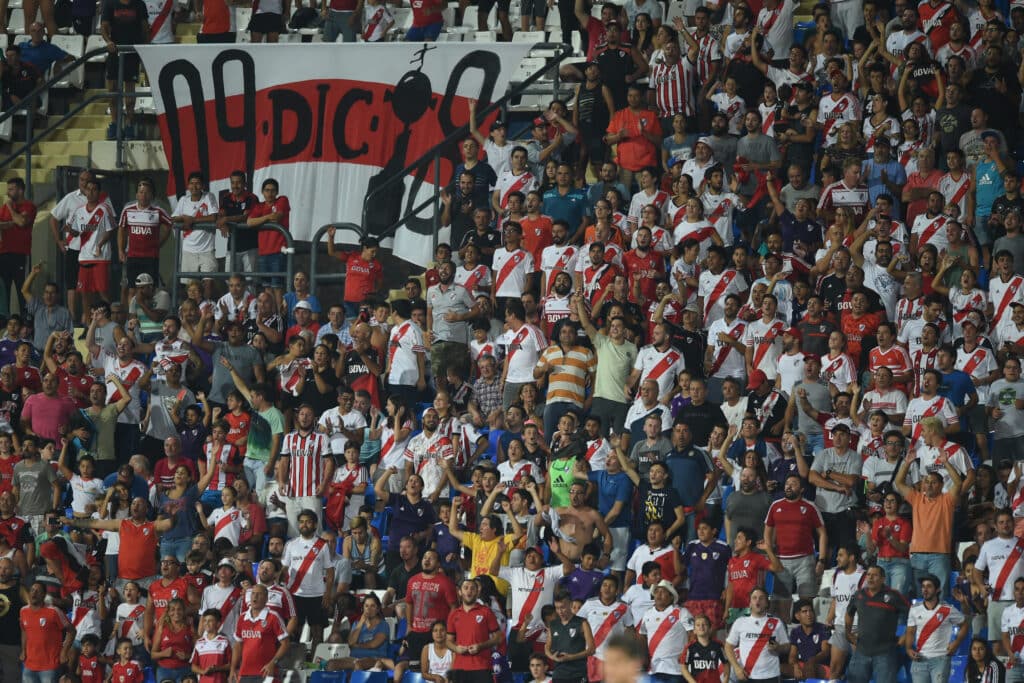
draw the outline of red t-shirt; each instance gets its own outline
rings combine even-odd
[[[765,526],[775,528],[777,555],[781,558],[795,558],[813,554],[817,528],[824,526],[821,514],[815,505],[803,499],[792,501],[782,499],[772,504],[766,517]]]
[[[223,635],[218,635],[209,640],[205,635],[197,639],[190,663],[202,669],[223,666],[230,664],[232,653],[232,647],[230,641]],[[199,683],[226,683],[228,676],[227,672],[220,671],[215,673],[200,675],[198,679]]]
[[[633,301],[634,282],[639,281],[640,294],[645,301],[655,301],[657,281],[654,277],[655,273],[664,274],[665,260],[649,249],[646,256],[641,256],[634,250],[629,250],[623,256],[623,263],[628,280],[629,299]]]
[[[250,609],[239,616],[234,635],[235,641],[242,644],[240,676],[262,676],[262,669],[274,657],[280,642],[288,638],[283,622],[276,614],[265,608],[254,618]]]
[[[64,367],[59,367],[56,374],[58,381],[58,395],[70,397],[75,403],[77,408],[86,408],[89,406],[88,395],[92,385],[95,383],[95,379],[89,375],[84,373],[80,375],[72,375]],[[74,394],[78,391],[78,395]]]
[[[643,135],[643,130],[652,133],[656,136],[661,136],[661,127],[656,112],[647,108],[634,113],[627,107],[614,113],[607,128],[608,133],[617,134],[622,130],[626,131],[626,137],[619,142],[617,148],[617,160],[620,166],[628,170],[636,172],[651,166],[658,166],[660,162],[657,146]]]
[[[194,637],[191,625],[186,624],[179,630],[174,630],[170,624],[164,624],[159,643],[154,643],[154,650],[163,650],[170,649],[170,656],[156,660],[158,666],[168,669],[173,669],[189,667],[189,660],[183,660],[176,656],[177,652],[186,653],[191,653],[193,649]]]
[[[263,202],[255,206],[249,214],[249,218],[259,218],[277,212],[283,214],[278,222],[283,228],[289,229],[290,209],[290,204],[287,196],[279,196],[271,203]],[[258,237],[258,254],[262,256],[280,254],[286,243],[284,237],[273,229],[259,230]]]
[[[881,516],[875,520],[871,531],[872,539],[878,549],[878,557],[887,559],[896,558],[909,558],[909,549],[902,552],[895,549],[890,542],[887,536],[883,535],[883,531],[887,528],[891,529],[893,537],[900,543],[909,544],[913,533],[912,521],[902,518],[890,520],[885,516]]]
[[[188,458],[183,457],[179,457],[177,463],[172,465],[166,457],[157,461],[154,467],[154,480],[159,488],[165,489],[173,487],[174,479],[174,471],[180,466],[184,465],[189,471],[193,482],[198,481],[199,477],[197,468],[194,461]]]
[[[360,252],[342,252],[335,255],[340,262],[346,263],[346,271],[344,293],[344,301],[350,303],[361,303],[369,296],[375,293],[383,279],[383,265],[375,259],[371,261],[367,261],[362,258]]]
[[[451,605],[458,602],[457,592],[454,583],[444,574],[439,573],[433,577],[428,577],[421,573],[415,575],[409,579],[406,592],[406,601],[412,605],[412,618],[408,628],[412,631],[422,633],[429,633],[432,625],[436,620],[445,620],[451,610]]]
[[[36,217],[37,207],[27,199],[15,204],[15,208],[18,213],[24,215],[26,222],[24,227],[14,226],[3,232],[3,237],[0,241],[0,253],[7,254],[16,254],[27,255],[31,254],[32,238],[32,232]],[[11,209],[5,203],[0,206],[0,223],[12,221]]]
[[[29,365],[24,367],[15,367],[15,386],[19,389],[27,388],[32,394],[41,391],[41,378],[40,371],[36,368]]]
[[[144,679],[143,668],[137,661],[132,660],[125,664],[118,662],[112,665],[111,676],[111,683],[141,683]]]
[[[226,439],[227,443],[234,445],[238,450],[240,455],[244,458],[247,446],[247,437],[251,424],[250,415],[243,411],[239,416],[229,411],[221,417],[229,424],[229,429]]]
[[[771,564],[766,556],[756,552],[748,552],[743,557],[734,556],[728,561],[727,569],[729,582],[732,587],[732,608],[745,608],[749,607],[750,594],[754,588],[758,586],[762,573],[770,570]]]
[[[7,491],[11,491],[13,487],[13,468],[22,459],[14,454],[6,458],[0,458],[0,493]],[[15,516],[7,520],[0,520],[0,534],[7,538],[8,542],[11,547],[16,547],[17,543],[17,536],[11,536],[8,531],[12,525],[24,527],[24,522]],[[16,535],[18,530],[14,530]]]
[[[154,616],[154,623],[158,621],[163,615],[170,601],[176,598],[188,601],[188,592],[189,582],[183,577],[179,577],[170,583],[165,585],[162,578],[153,583],[149,589],[150,600],[153,604]]]
[[[543,250],[548,246],[553,245],[552,231],[553,223],[550,217],[543,215],[536,218],[525,217],[519,221],[523,232],[523,248],[532,254],[535,264],[539,269]]]
[[[80,656],[78,661],[80,670],[80,680],[84,683],[103,683],[105,668],[96,655],[90,657]]]
[[[45,605],[37,609],[25,605],[20,610],[20,626],[25,638],[25,656],[24,665],[27,670],[39,672],[57,670],[60,665],[60,651],[62,646],[64,629],[71,625],[63,611]]]
[[[119,220],[119,228],[127,231],[127,240],[126,255],[131,258],[159,258],[161,230],[162,226],[171,227],[171,217],[162,209],[156,206],[140,207],[135,201],[124,207]]]
[[[441,13],[443,7],[440,0],[412,0],[411,5],[412,9],[413,21],[412,26],[420,28],[431,26],[444,20]]]
[[[483,605],[475,604],[468,611],[461,605],[449,613],[447,620],[447,633],[454,637],[456,645],[467,646],[482,643],[490,639],[492,633],[499,629],[497,621],[492,611]],[[454,654],[453,670],[472,671],[491,670],[491,649],[482,649],[476,654]]]
[[[118,568],[118,578],[133,580],[151,577],[157,574],[156,555],[158,542],[153,522],[147,522],[137,524],[128,519],[121,520],[119,532],[121,542],[119,551]]]

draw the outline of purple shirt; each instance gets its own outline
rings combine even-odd
[[[714,540],[711,544],[706,546],[698,540],[689,541],[682,556],[689,578],[689,587],[688,600],[720,600],[727,574],[727,566],[732,552],[730,547],[721,540]]]
[[[572,600],[585,601],[598,595],[598,590],[601,582],[605,576],[603,572],[595,570],[585,570],[581,568],[577,568],[570,574],[561,580],[563,586],[569,594]]]
[[[179,437],[181,445],[181,455],[196,463],[203,455],[203,449],[208,433],[204,425],[200,423],[193,427],[188,427],[183,421],[179,429]]]
[[[797,647],[798,658],[799,662],[806,662],[820,653],[822,646],[830,637],[830,631],[824,624],[815,622],[809,635],[800,624],[792,629],[789,635],[790,642]]]

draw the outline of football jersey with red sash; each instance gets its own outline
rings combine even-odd
[[[649,671],[654,674],[663,674],[678,675],[680,659],[688,642],[688,633],[693,627],[693,616],[686,608],[671,605],[661,611],[654,606],[644,614],[639,625],[639,632],[647,637],[648,650],[651,661]]]
[[[736,650],[737,658],[749,678],[756,680],[771,680],[780,677],[779,659],[770,644],[787,645],[789,641],[784,623],[778,618],[767,615],[756,617],[751,615],[738,618],[730,630],[727,640]]]
[[[977,571],[988,572],[988,585],[992,587],[992,599],[1000,601],[1013,600],[1013,583],[1024,575],[1024,541],[1014,536],[1003,538],[997,536],[985,542],[982,546],[975,564]]]
[[[587,620],[590,624],[594,639],[595,650],[594,657],[600,661],[604,660],[605,645],[610,636],[624,633],[627,627],[633,626],[632,619],[628,605],[618,600],[613,601],[611,605],[606,605],[598,598],[593,598],[583,603],[576,615]]]

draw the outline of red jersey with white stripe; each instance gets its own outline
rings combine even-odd
[[[239,676],[256,676],[263,678],[262,670],[275,655],[280,643],[289,637],[284,624],[278,616],[265,608],[254,617],[249,609],[240,616],[234,634],[234,640],[242,646],[241,666],[239,672]]]
[[[127,256],[131,258],[159,258],[161,227],[171,228],[171,217],[162,209],[156,206],[140,207],[137,202],[131,202],[123,208],[119,222],[119,229],[125,229],[127,236]]]
[[[326,434],[315,432],[304,434],[298,430],[285,436],[282,444],[281,455],[290,457],[288,495],[295,497],[317,496],[325,475],[325,460],[331,456],[330,440]]]
[[[204,670],[213,667],[220,667],[230,664],[232,652],[231,642],[224,635],[218,634],[209,639],[205,634],[196,640],[190,664]],[[226,683],[228,674],[224,670],[214,673],[198,675],[198,683]]]
[[[166,610],[171,600],[176,599],[188,600],[188,582],[182,577],[178,577],[166,585],[162,578],[154,582],[149,589],[149,600],[153,607],[154,617],[154,623],[158,623]]]
[[[267,608],[281,619],[282,623],[287,624],[296,613],[293,596],[282,586],[278,584],[270,584],[272,585],[261,584],[267,588],[268,593]],[[239,614],[250,611],[248,599],[251,591],[251,588],[246,591],[241,600],[241,605],[239,610]]]
[[[495,249],[493,257],[493,270],[495,274],[495,297],[519,298],[526,289],[527,276],[531,274],[536,270],[533,257],[529,252],[521,248],[511,252],[503,247]]]
[[[890,369],[894,375],[901,374],[910,371],[912,367],[911,360],[908,353],[903,347],[895,344],[888,349],[884,351],[879,346],[873,347],[869,353],[869,360],[868,369],[873,372],[882,366]]]
[[[655,101],[659,117],[669,118],[681,113],[687,117],[696,115],[695,95],[697,79],[697,65],[684,54],[676,64],[670,64],[663,62],[656,63],[651,70],[649,77],[650,89],[655,90]]]
[[[231,486],[237,477],[237,473],[224,471],[224,466],[233,467],[242,467],[242,458],[237,448],[228,442],[218,446],[213,442],[209,442],[204,445],[204,454],[206,458],[207,473],[211,467],[215,470],[207,490],[214,491],[221,491],[228,486]]]
[[[959,16],[955,8],[951,3],[941,0],[934,7],[928,0],[924,0],[918,4],[917,10],[921,27],[928,38],[932,55],[949,42],[951,26],[959,21]]]

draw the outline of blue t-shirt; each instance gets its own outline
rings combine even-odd
[[[131,483],[129,494],[131,499],[138,498],[142,498],[149,501],[149,487],[145,479],[135,474]],[[103,480],[104,490],[109,489],[117,483],[118,477],[116,472],[109,475]]]
[[[1002,177],[993,161],[984,160],[977,163],[975,167],[976,202],[975,216],[986,217],[991,215],[993,202],[998,197],[1004,194],[1004,185]]]
[[[405,495],[396,493],[391,493],[387,503],[393,510],[388,542],[388,551],[397,551],[401,538],[429,529],[437,520],[434,508],[428,499],[423,498],[416,504],[411,503]]]
[[[33,46],[30,39],[18,45],[21,51],[21,60],[28,62],[39,69],[40,71],[45,73],[50,66],[56,62],[61,60],[68,56],[66,52],[57,46],[44,40],[37,46]]]
[[[828,641],[831,636],[830,629],[823,624],[817,622],[813,625],[810,633],[806,633],[800,624],[790,631],[789,637],[790,643],[796,646],[799,661],[804,662],[808,661],[820,653],[823,644]]]
[[[970,376],[962,371],[954,370],[953,372],[942,375],[942,382],[937,393],[942,396],[950,400],[955,406],[960,407],[965,406],[968,395],[976,394],[976,389]]]
[[[602,516],[606,516],[617,501],[621,501],[623,505],[621,512],[609,526],[613,528],[629,527],[631,523],[631,509],[630,505],[633,493],[633,483],[623,471],[613,475],[603,470],[589,473],[589,479],[597,485],[598,495],[598,510]]]
[[[701,499],[705,486],[705,478],[710,470],[707,457],[695,447],[691,447],[682,453],[675,449],[669,452],[666,458],[665,463],[672,475],[672,485],[679,493],[683,507],[692,507]]]
[[[387,656],[388,641],[390,634],[390,630],[389,626],[385,620],[381,619],[376,626],[371,627],[364,625],[359,634],[356,647],[352,647],[350,653],[351,657],[360,658],[383,657]],[[375,648],[360,647],[361,644],[371,642],[377,635],[383,633],[385,637],[381,645]]]
[[[728,563],[731,558],[731,549],[729,545],[715,538],[710,545],[705,546],[698,538],[687,543],[683,557],[689,579],[689,600],[718,600],[721,596],[724,587]]]
[[[874,206],[878,195],[889,193],[889,189],[882,183],[881,174],[883,170],[887,173],[889,182],[898,185],[903,185],[908,181],[904,167],[897,160],[893,159],[881,165],[872,158],[862,162],[862,182],[868,187],[870,204]],[[893,215],[901,215],[900,206],[900,196],[893,196]]]
[[[586,196],[583,190],[572,188],[563,196],[557,188],[552,188],[543,195],[543,213],[548,216],[554,221],[563,220],[569,224],[569,235],[574,234],[582,225],[586,209]]]

